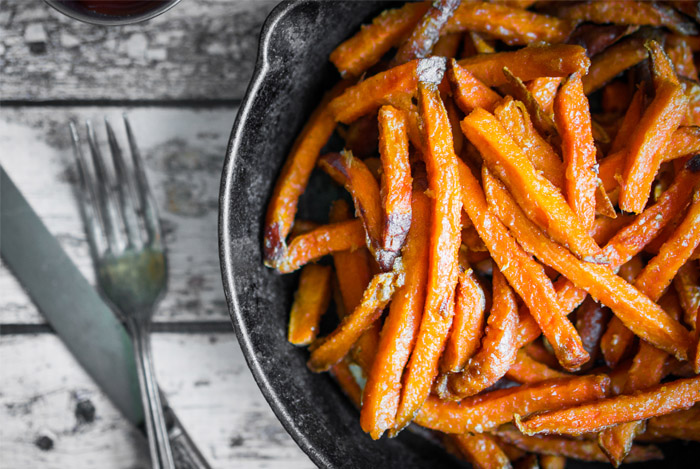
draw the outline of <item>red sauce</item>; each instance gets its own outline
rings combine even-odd
[[[168,0],[62,0],[62,3],[79,11],[88,11],[100,14],[112,16],[128,16],[144,14],[157,8],[168,2]]]

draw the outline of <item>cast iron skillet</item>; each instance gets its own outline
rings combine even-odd
[[[223,172],[220,199],[219,242],[225,293],[239,342],[258,385],[282,424],[299,445],[318,466],[326,468],[362,468],[463,467],[461,463],[424,437],[405,430],[396,439],[373,442],[360,428],[358,412],[327,375],[311,373],[306,367],[307,351],[288,344],[286,336],[288,314],[297,280],[297,275],[281,276],[262,265],[262,239],[264,214],[277,176],[297,134],[326,88],[339,77],[326,58],[333,48],[389,4],[385,2],[285,2],[272,11],[263,28],[256,69],[233,128]],[[323,220],[332,199],[340,194],[329,180],[316,173],[298,209],[303,216]],[[665,467],[682,467],[698,447],[679,444],[666,453]],[[571,460],[567,467],[593,467]]]

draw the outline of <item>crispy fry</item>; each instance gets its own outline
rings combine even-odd
[[[586,23],[578,25],[567,41],[568,44],[576,44],[585,48],[589,57],[597,55],[622,38],[631,34],[638,30],[640,26],[632,25],[620,25],[608,24],[602,25],[590,23]]]
[[[587,74],[583,76],[583,85],[585,94],[589,95],[600,88],[613,78],[623,71],[643,61],[648,55],[644,47],[644,38],[640,36],[632,36],[613,45],[601,53],[593,57],[590,67]]]
[[[452,328],[444,350],[441,362],[441,369],[443,373],[460,372],[479,346],[485,320],[485,313],[486,299],[483,291],[477,280],[473,271],[470,269],[465,272],[460,273],[456,296],[456,308]]]
[[[499,437],[523,450],[544,454],[560,455],[586,461],[608,462],[607,458],[594,441],[588,440],[580,440],[551,436],[526,436],[514,429],[501,429],[496,433]],[[656,446],[634,446],[625,462],[638,462],[663,459],[663,454]]]
[[[492,111],[501,99],[499,95],[490,88],[476,78],[456,61],[452,59],[448,74],[451,83],[455,101],[459,107],[463,112],[468,113],[479,107]]]
[[[683,316],[685,324],[694,329],[700,306],[700,271],[699,273],[696,261],[687,261],[679,270],[674,280],[674,287],[678,294],[681,305],[684,312]]]
[[[696,405],[687,410],[680,411],[657,417],[652,418],[647,421],[647,432],[654,432],[662,435],[680,439],[692,439],[696,441],[700,441],[700,406]]]
[[[384,216],[381,239],[382,250],[387,253],[384,267],[387,268],[393,265],[394,259],[398,256],[407,236],[411,223],[411,177],[408,142],[405,113],[390,106],[385,106],[380,109],[378,118],[380,138],[379,147],[383,169],[381,179],[381,199]]]
[[[537,171],[541,171],[543,175],[559,189],[564,189],[564,169],[561,159],[548,142],[535,130],[528,111],[523,103],[508,97],[494,110],[494,114],[510,136],[527,155]]]
[[[524,249],[534,255],[544,263],[556,269],[580,288],[585,290],[611,309],[622,322],[637,335],[682,360],[687,359],[690,336],[680,323],[671,319],[661,308],[632,286],[616,275],[605,265],[582,262],[561,246],[548,239],[524,214],[504,187],[494,180],[488,185],[487,192],[489,206],[509,228]]]
[[[610,147],[609,153],[614,154],[624,149],[635,128],[638,124],[642,114],[644,102],[644,98],[643,85],[636,90],[632,97],[621,124]],[[603,170],[603,168],[599,168],[599,175]],[[606,185],[606,190],[609,190]]]
[[[628,212],[640,213],[646,204],[653,179],[661,163],[661,152],[667,145],[673,132],[679,127],[684,112],[688,105],[688,100],[677,82],[672,65],[658,43],[651,41],[644,45],[649,48],[654,70],[670,69],[670,76],[667,72],[664,78],[655,78],[655,96],[647,109],[643,114],[638,125],[630,137],[624,172],[623,173],[619,203],[621,209]]]
[[[430,6],[428,2],[421,3],[407,3],[401,8],[385,11],[374,19],[371,25],[366,25],[355,35],[338,46],[330,55],[330,61],[335,65],[342,76],[358,76],[380,60],[385,53],[398,44],[413,30]]]
[[[562,77],[539,77],[541,78],[536,78],[527,84],[528,89],[543,111],[547,113],[552,113],[554,100],[555,97],[562,80]]]
[[[553,43],[563,42],[573,30],[572,25],[555,17],[543,15],[504,5],[500,5],[491,3],[470,1],[462,3],[444,29],[445,32],[471,31],[486,33],[490,36],[501,40],[510,45],[524,45],[538,41]]]
[[[607,394],[611,379],[604,375],[587,376],[549,380],[544,382],[488,392],[459,401],[443,401],[433,396],[429,397],[416,417],[415,422],[422,426],[447,433],[484,432],[513,420],[513,414],[528,415],[548,409],[563,408],[580,403],[602,398]]]
[[[556,433],[576,436],[586,433],[599,431],[613,425],[667,414],[675,411],[689,408],[700,400],[700,375],[692,378],[682,379],[658,385],[648,390],[631,395],[621,395],[566,409],[543,413],[523,421],[516,420],[519,429],[527,435]]]
[[[310,346],[311,354],[308,364],[310,369],[317,372],[325,371],[338,362],[346,355],[357,340],[372,324],[381,314],[384,307],[388,304],[396,288],[403,284],[403,273],[390,272],[377,275],[373,278],[365,291],[361,302],[350,315],[346,316],[335,330],[327,336],[319,339]]]
[[[332,271],[331,267],[314,264],[308,264],[302,269],[299,284],[291,310],[288,329],[288,341],[295,345],[308,345],[313,341],[318,333],[320,319],[327,309],[330,302],[331,292],[331,279]]]
[[[600,249],[586,231],[557,188],[542,175],[538,173],[523,151],[513,141],[500,123],[493,115],[482,109],[477,109],[462,121],[462,130],[468,138],[477,148],[483,157],[486,164],[500,179],[508,184],[508,188],[514,193],[520,205],[532,220],[547,231],[554,239],[568,247],[580,258],[593,261],[604,261]]]
[[[554,102],[554,114],[557,126],[562,138],[562,153],[564,162],[566,166],[566,195],[568,203],[586,229],[591,228],[595,218],[595,193],[598,179],[596,173],[596,152],[591,131],[590,113],[587,99],[583,92],[583,88],[580,75],[574,74],[568,78],[559,91]]]
[[[385,271],[390,269],[395,257],[393,253],[385,251],[382,246],[382,240],[383,217],[379,185],[371,172],[364,163],[349,152],[345,151],[341,153],[330,153],[322,157],[319,161],[319,166],[323,169],[338,182],[343,184],[348,191],[352,195],[356,211],[363,223],[367,237],[367,246],[373,254],[381,268]]]
[[[504,67],[508,68],[512,73],[523,81],[528,81],[541,77],[564,77],[578,71],[585,75],[591,63],[582,47],[573,45],[560,44],[550,46],[530,46],[511,52],[500,52],[492,54],[482,54],[460,60],[458,64],[470,72],[478,79],[488,86],[497,86],[507,83],[507,79],[503,72]]]
[[[329,107],[330,101],[348,86],[349,82],[340,82],[327,93],[309,119],[297,138],[280,174],[276,183],[267,211],[264,228],[264,257],[266,265],[274,268],[287,255],[286,238],[292,227],[299,197],[303,192],[322,148],[327,142],[336,126],[335,121]]]
[[[448,384],[452,392],[461,397],[467,397],[478,393],[495,383],[499,379],[511,368],[517,351],[513,339],[518,322],[518,312],[515,295],[504,276],[498,269],[494,269],[493,276],[493,303],[481,348],[475,356],[471,358],[462,372],[450,376]]]
[[[430,246],[427,292],[418,338],[408,365],[395,427],[397,431],[406,426],[427,397],[433,380],[438,373],[438,362],[446,341],[454,313],[454,293],[458,275],[458,254],[460,243],[460,220],[461,206],[457,158],[453,150],[451,130],[437,87],[443,77],[435,76],[436,68],[445,60],[425,59],[426,68],[419,73],[418,97],[428,150],[424,157],[432,199]]]
[[[360,219],[355,219],[344,222],[323,225],[293,239],[290,244],[286,256],[275,268],[281,273],[291,273],[305,264],[321,257],[338,251],[355,250],[365,245],[365,232]]]
[[[363,429],[375,439],[380,438],[384,431],[393,427],[399,403],[401,388],[401,377],[414,345],[418,332],[424,304],[428,265],[430,205],[429,200],[422,191],[417,190],[413,192],[413,220],[403,252],[403,266],[406,272],[405,285],[397,290],[384,324],[376,356],[365,386],[360,422]]]
[[[416,59],[424,58],[429,55],[440,36],[441,31],[452,16],[459,4],[459,0],[435,0],[427,11],[415,27],[408,38],[400,46],[393,59],[393,64],[401,64]]]
[[[680,78],[680,84],[684,93],[687,97],[689,101],[687,112],[684,116],[682,122],[683,125],[687,125],[700,126],[700,84],[694,81],[683,78]]]
[[[467,460],[473,465],[475,469],[510,469],[511,465],[509,459],[499,445],[496,439],[492,435],[481,433],[483,434],[470,434],[452,435],[453,440],[457,447]]]
[[[694,195],[694,199],[683,221],[661,248],[658,255],[652,259],[641,273],[635,282],[636,287],[653,299],[658,299],[673,279],[679,268],[686,262],[700,242],[700,193],[696,191]]]
[[[568,374],[551,368],[545,364],[537,361],[521,349],[517,353],[515,361],[505,375],[507,378],[522,384],[530,384],[556,378],[564,378],[569,376]]]
[[[665,26],[672,30],[681,34],[697,34],[698,30],[693,24],[669,7],[642,1],[617,0],[613,2],[591,2],[577,4],[561,11],[561,17],[575,21],[582,22],[587,21],[597,23],[606,23],[660,26]]]
[[[551,115],[544,112],[540,107],[538,103],[527,88],[523,81],[517,77],[505,66],[502,73],[508,78],[508,83],[499,87],[503,90],[507,90],[512,97],[522,102],[528,111],[534,126],[544,137],[550,141],[557,141],[558,143],[559,138],[557,129]]]
[[[372,115],[366,115],[354,121],[347,129],[342,136],[345,142],[344,148],[350,151],[355,156],[364,160],[375,155],[377,150],[378,138],[378,128],[376,116]]]

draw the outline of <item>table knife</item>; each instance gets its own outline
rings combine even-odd
[[[131,340],[124,327],[93,287],[86,280],[42,222],[1,166],[0,169],[0,255],[55,331],[78,361],[126,418],[143,431],[143,411],[139,394],[136,367]],[[168,424],[168,433],[177,467],[185,469],[206,469],[210,467],[166,402],[161,391]]]

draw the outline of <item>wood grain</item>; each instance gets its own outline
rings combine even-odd
[[[106,115],[119,135],[126,141],[120,115],[124,110],[128,114],[144,159],[148,177],[157,200],[164,229],[169,261],[169,290],[159,306],[154,320],[162,322],[187,321],[229,321],[221,280],[218,256],[217,228],[219,183],[227,142],[237,109],[229,107],[212,110],[198,110],[160,107],[122,108],[67,107],[47,108],[22,107],[18,108],[4,108],[0,116],[0,163],[86,278],[94,284],[94,274],[77,202],[74,196],[73,155],[67,124],[71,119],[79,123],[90,118],[97,127],[98,135],[106,139],[101,120]],[[0,311],[0,324],[41,324],[45,321],[6,268],[0,265],[0,290],[3,296]]]
[[[2,81],[0,101],[127,100],[240,100],[244,94],[256,60],[258,36],[265,18],[278,1],[272,0],[185,0],[168,12],[148,22],[118,27],[104,27],[85,24],[64,16],[40,1],[0,0],[0,74]]]
[[[72,357],[57,337],[51,334],[0,336],[0,354],[3,364],[0,368],[0,380],[3,384],[0,403],[0,466],[15,469],[65,469],[147,469],[148,465],[148,448],[144,437],[123,418]],[[314,465],[286,433],[263,398],[254,382],[233,335],[229,334],[155,334],[153,340],[155,366],[160,384],[181,421],[213,468],[264,468],[279,467],[310,468]],[[78,400],[88,400],[94,408],[94,421],[81,420],[75,413]],[[36,442],[42,437],[50,438],[53,448],[41,450]]]

